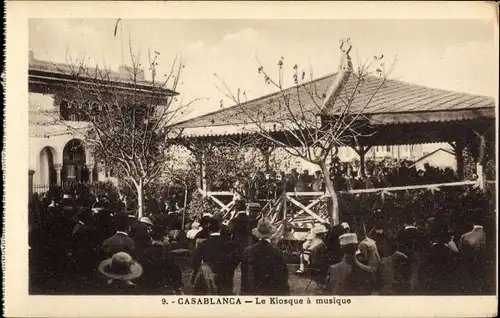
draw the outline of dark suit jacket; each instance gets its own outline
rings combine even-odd
[[[241,253],[242,253],[245,248],[253,243],[253,238],[252,231],[254,224],[253,219],[248,216],[248,215],[244,213],[239,213],[234,219],[229,222],[228,231],[232,240],[236,243]]]
[[[181,230],[182,228],[182,224],[181,220],[182,216],[180,213],[174,212],[169,212],[165,217],[165,223],[166,227],[170,230]]]
[[[244,295],[289,295],[290,292],[288,282],[288,269],[282,252],[265,239],[260,241],[246,248],[243,255],[243,259],[241,267],[241,293]]]
[[[111,237],[104,241],[102,248],[104,253],[104,257],[110,257],[116,253],[121,252],[125,252],[129,254],[133,257],[135,257],[135,249],[136,245],[133,239],[126,235],[118,232]]]
[[[231,294],[232,292],[233,279],[234,271],[238,264],[239,255],[235,246],[227,237],[220,235],[210,235],[207,239],[200,244],[194,253],[192,262],[193,272],[193,278],[197,275],[202,263],[207,264],[215,275],[215,283],[218,290],[217,294]]]
[[[419,277],[421,281],[422,290],[425,295],[450,295],[459,290],[457,283],[459,280],[457,274],[457,268],[458,255],[443,243],[435,243],[426,253],[424,261],[419,270]]]
[[[399,233],[398,238],[401,242],[409,245],[413,245],[417,251],[421,252],[427,250],[431,245],[429,240],[426,236],[424,232],[421,231],[414,227],[410,227],[405,229]]]
[[[170,287],[176,290],[182,286],[182,272],[180,266],[170,254],[166,250],[165,246],[159,245],[151,245],[146,248],[139,257],[139,263],[143,266],[144,272],[142,276],[136,280],[144,291],[158,292],[162,288],[166,286]]]

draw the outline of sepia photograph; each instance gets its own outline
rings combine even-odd
[[[27,237],[27,244],[15,248],[26,249],[28,296],[154,296],[158,305],[222,305],[257,304],[298,305],[311,296],[315,305],[335,304],[348,306],[360,296],[376,299],[386,296],[497,296],[497,198],[498,22],[488,18],[417,18],[413,19],[369,18],[188,18],[132,17],[109,11],[108,17],[28,17],[26,49],[18,52],[28,73],[17,84],[27,86],[26,134],[27,160],[28,179],[25,206],[17,205],[25,226],[16,230]]]

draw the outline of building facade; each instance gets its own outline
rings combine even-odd
[[[96,79],[74,75],[74,69],[67,65],[37,60],[30,51],[29,70],[29,182],[31,191],[42,192],[52,185],[61,185],[67,181],[74,181],[78,183],[92,182],[99,180],[114,180],[112,167],[105,167],[103,163],[97,162],[85,143],[85,136],[87,131],[91,126],[86,118],[82,118],[81,113],[75,110],[79,107],[91,107],[97,111],[101,109],[98,102],[90,98],[82,102],[77,102],[68,92],[66,88],[76,82],[91,81]],[[107,71],[112,80],[107,82],[113,84],[117,92],[130,90],[131,85],[139,88],[147,93],[147,89],[152,89],[152,83],[144,79],[144,71],[139,72],[139,76],[134,82],[130,84],[130,67],[121,67],[117,72]],[[165,88],[166,96],[172,96],[178,94]]]

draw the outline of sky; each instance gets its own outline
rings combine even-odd
[[[181,75],[181,85],[176,88],[185,102],[196,100],[188,117],[192,117],[220,109],[222,98],[224,107],[230,106],[231,102],[224,98],[225,89],[221,88],[221,79],[233,93],[240,89],[251,99],[274,92],[275,88],[265,83],[257,70],[260,61],[264,68],[277,78],[278,70],[277,62],[282,58],[284,62],[284,86],[292,85],[293,65],[298,64],[299,68],[315,78],[336,72],[340,59],[339,39],[349,37],[353,46],[351,54],[355,66],[360,62],[383,54],[386,65],[392,65],[396,57],[391,78],[430,87],[495,97],[497,90],[496,55],[494,39],[494,27],[491,21],[475,20],[258,20],[181,20],[123,19],[115,37],[114,30],[117,19],[29,19],[29,47],[38,59],[65,63],[69,55],[72,59],[85,57],[89,66],[99,65],[117,69],[121,63],[130,64],[129,39],[134,53],[140,53],[143,66],[147,64],[148,51],[160,51],[158,74],[164,74],[170,67],[176,55],[181,56],[185,66]],[[151,76],[146,69],[146,78]]]

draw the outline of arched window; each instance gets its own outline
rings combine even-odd
[[[69,110],[70,106],[66,100],[62,100],[60,103],[59,107],[60,119],[63,120],[69,120]]]
[[[74,100],[73,100],[68,104],[69,114],[69,120],[72,121],[78,121],[78,103]]]

